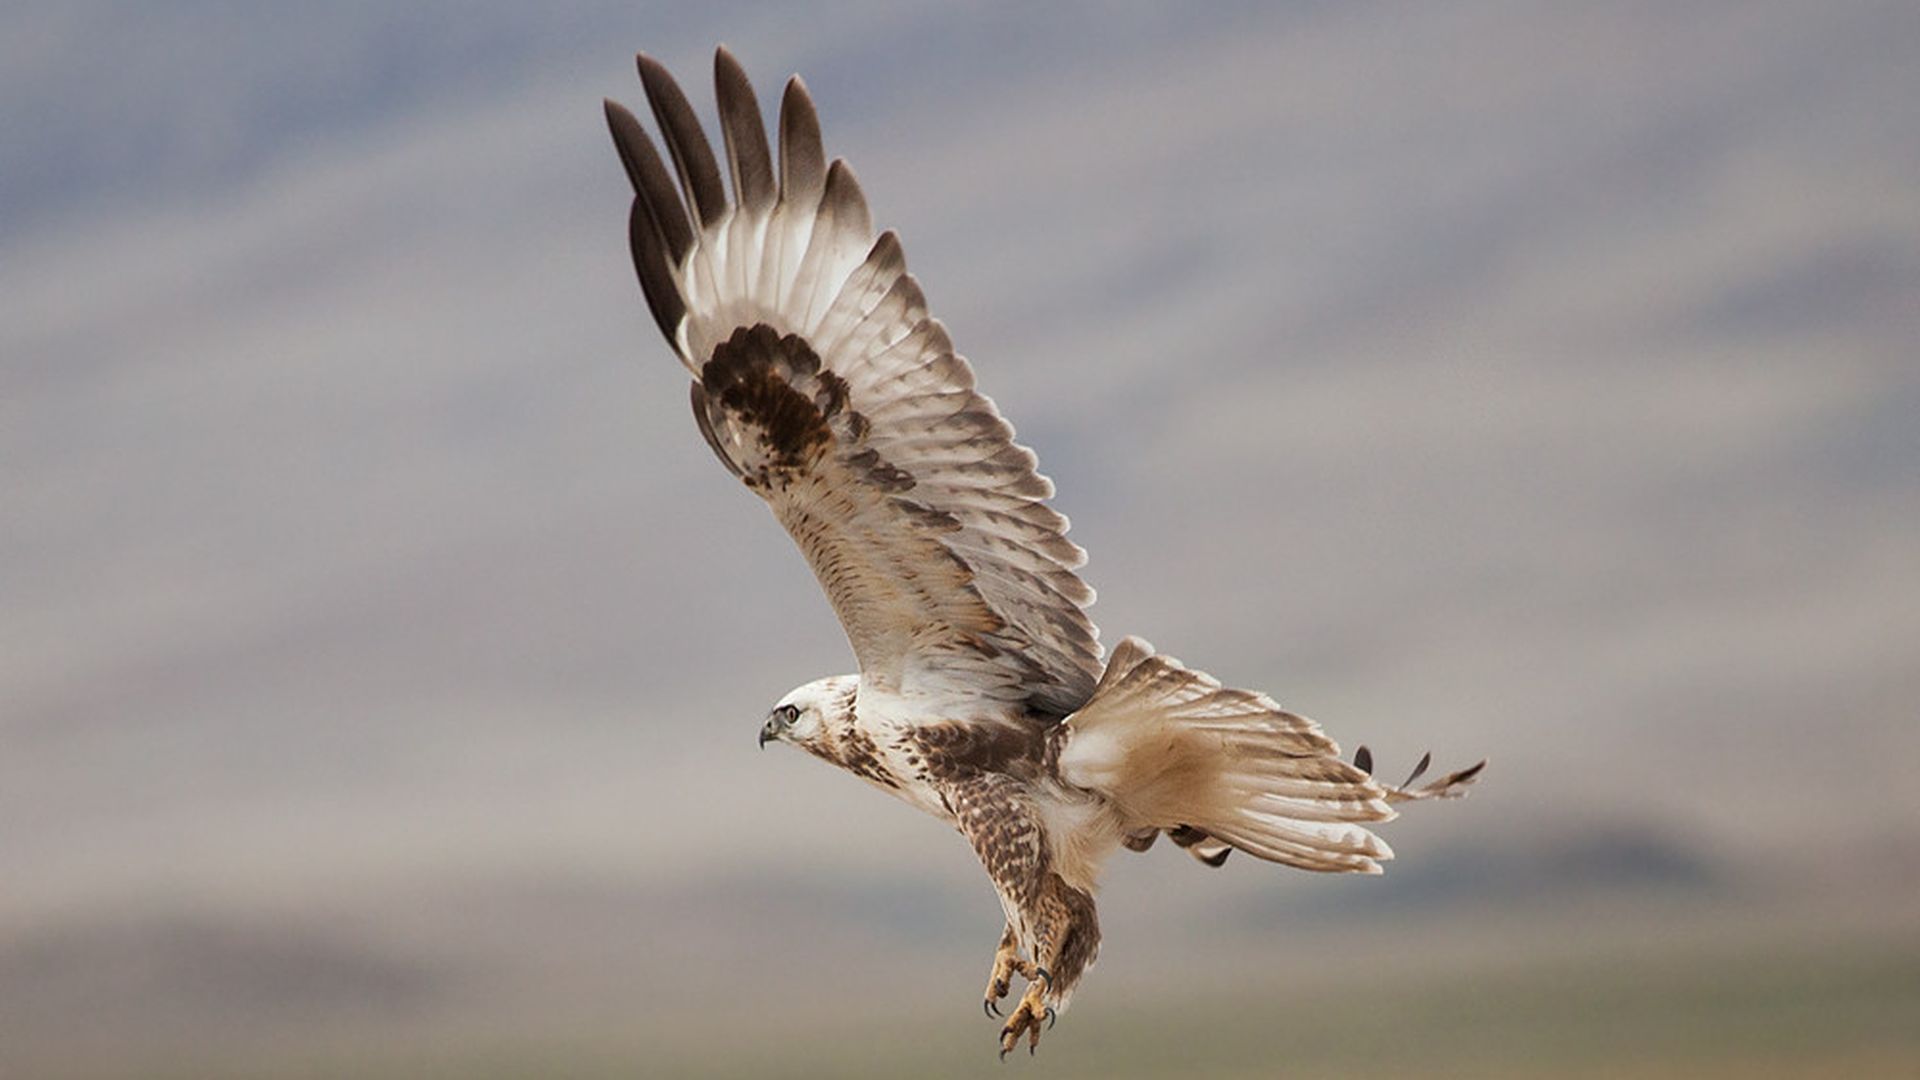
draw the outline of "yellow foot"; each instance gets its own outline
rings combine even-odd
[[[984,998],[983,1009],[990,1016],[997,1017],[1001,1015],[997,1002],[1007,996],[1010,990],[1010,979],[1015,972],[1030,981],[1036,979],[1038,970],[1033,963],[1018,956],[1017,946],[1009,933],[998,947]]]
[[[1018,1005],[1000,1032],[1000,1056],[1002,1060],[1017,1044],[1022,1034],[1027,1035],[1029,1052],[1033,1053],[1040,1039],[1043,1027],[1050,1027],[1054,1020],[1054,1010],[1043,1002],[1051,980],[1045,969],[1035,968],[1035,975]]]

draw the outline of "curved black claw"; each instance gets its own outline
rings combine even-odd
[[[1049,990],[1051,989],[1051,974],[1044,968],[1035,967],[1036,976],[1040,981],[1044,982]]]
[[[997,1007],[996,1002],[991,999],[985,999],[983,1002],[983,1012],[990,1017],[1000,1017],[1003,1015]]]
[[[1044,1018],[1046,1022],[1047,1030],[1051,1030],[1057,1018],[1056,1011],[1050,1006],[1045,1008]]]

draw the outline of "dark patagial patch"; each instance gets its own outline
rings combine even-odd
[[[927,774],[936,779],[957,779],[984,772],[997,773],[1020,771],[1017,767],[1025,764],[1028,772],[1040,765],[1044,752],[1044,737],[1031,730],[1000,723],[983,721],[934,723],[915,726],[904,735],[902,748],[924,760]]]
[[[833,439],[828,421],[846,407],[846,382],[830,371],[822,370],[819,358],[805,340],[795,334],[781,335],[765,324],[737,328],[729,339],[717,345],[702,370],[702,382],[710,406],[759,431],[768,461],[761,471],[744,476],[749,483],[770,481],[767,472],[804,469]]]
[[[895,496],[916,487],[915,477],[890,463],[872,448],[859,448],[871,426],[866,417],[849,407],[849,387],[845,380],[823,363],[806,340],[796,334],[781,335],[765,323],[739,329],[717,346],[703,368],[695,400],[696,415],[707,441],[745,482],[754,487],[770,487],[786,474],[808,468],[839,433],[850,447],[842,462],[862,481]],[[760,467],[729,461],[713,431],[727,419],[758,431],[766,459]],[[961,524],[949,514],[912,503],[902,505],[925,529],[955,531]]]
[[[823,415],[830,417],[837,415],[845,408],[848,397],[848,387],[846,382],[836,373],[830,369],[821,368],[816,375],[825,399],[817,402]],[[788,335],[793,341],[801,341],[801,339]],[[803,340],[800,344],[805,347]]]

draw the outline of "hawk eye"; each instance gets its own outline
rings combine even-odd
[[[778,707],[775,711],[775,716],[784,724],[791,724],[797,719],[798,711],[796,706],[789,704]]]

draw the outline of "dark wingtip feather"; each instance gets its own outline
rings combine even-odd
[[[904,253],[897,233],[890,228],[880,233],[868,253],[866,261],[886,268],[887,276],[897,276],[905,271]]]
[[[871,216],[864,194],[850,165],[843,158],[835,158],[828,169],[825,187],[821,197],[822,212],[833,217],[837,228],[844,228],[861,236],[872,232]]]
[[[1431,764],[1431,751],[1425,753],[1408,777],[1400,787],[1409,787],[1428,770]]]
[[[745,70],[724,44],[715,53],[715,86],[730,174],[737,202],[752,211],[763,212],[771,207],[777,195],[770,149],[755,95]]]
[[[645,196],[636,196],[630,209],[629,240],[635,269],[650,310],[663,334],[671,345],[678,349],[677,331],[686,314],[685,302],[674,282],[655,215],[650,211]]]
[[[1234,849],[1230,848],[1223,848],[1213,855],[1196,856],[1200,861],[1213,868],[1220,868]]]
[[[623,167],[636,194],[629,214],[629,242],[635,269],[653,317],[670,343],[674,342],[678,326],[685,314],[685,305],[669,269],[692,247],[693,235],[679,197],[659,155],[637,118],[621,104],[608,99],[604,103],[604,112]]]
[[[1363,772],[1372,775],[1373,771],[1373,757],[1369,747],[1362,745],[1356,749],[1353,761],[1354,765]]]
[[[825,157],[820,125],[816,109],[802,79],[796,75],[789,79],[784,90],[779,121],[780,151],[779,173],[781,199],[804,201],[818,197],[825,184]]]
[[[667,262],[676,264],[692,246],[693,234],[679,195],[652,141],[636,117],[622,105],[609,99],[605,104],[606,119],[624,169],[664,248]]]
[[[607,97],[603,102],[603,111],[618,154],[635,193],[640,194],[642,190],[639,159],[639,147],[644,146],[651,150],[651,143],[636,117],[621,104]]]
[[[674,163],[693,213],[703,225],[712,225],[725,213],[726,199],[715,158],[691,104],[665,67],[646,53],[636,55],[636,63],[648,100]]]

